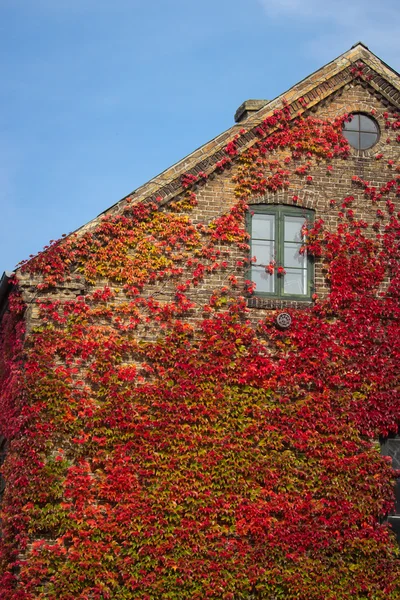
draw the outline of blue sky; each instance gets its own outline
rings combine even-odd
[[[13,269],[17,262],[37,252],[50,240],[72,231],[93,218],[127,194],[231,125],[236,108],[247,98],[272,99],[361,40],[375,53],[394,68],[400,70],[400,37],[397,32],[399,12],[397,0],[383,0],[374,3],[363,0],[336,0],[328,4],[322,0],[159,0],[0,0],[0,206],[1,210],[0,271]]]

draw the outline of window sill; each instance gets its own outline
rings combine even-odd
[[[282,309],[287,308],[300,309],[304,309],[313,306],[313,301],[309,299],[299,300],[288,299],[272,297],[267,297],[254,296],[247,298],[247,308],[264,309]]]

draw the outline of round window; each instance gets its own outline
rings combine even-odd
[[[377,122],[372,118],[361,113],[354,113],[350,115],[351,121],[344,123],[343,132],[344,136],[352,147],[359,150],[365,150],[370,148],[379,140],[379,128]]]

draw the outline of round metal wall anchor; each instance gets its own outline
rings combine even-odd
[[[292,318],[291,317],[288,313],[284,312],[278,314],[276,318],[276,322],[279,327],[283,329],[285,329],[289,328],[292,322]]]

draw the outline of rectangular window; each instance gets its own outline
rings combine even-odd
[[[1,435],[0,436],[0,469],[3,464],[6,456],[7,446],[7,442],[5,438]],[[5,481],[1,473],[0,474],[0,504],[1,504],[5,488]]]
[[[254,205],[249,207],[248,220],[248,228],[251,238],[251,257],[255,257],[255,262],[252,263],[250,279],[256,284],[255,294],[291,299],[310,299],[312,294],[312,275],[313,271],[311,261],[303,250],[304,243],[303,226],[305,222],[313,220],[313,211],[288,206],[260,205]]]
[[[381,446],[381,453],[382,455],[391,457],[392,461],[392,466],[394,470],[399,471],[400,467],[400,434],[395,435],[391,434],[388,438],[380,440]],[[396,535],[398,544],[400,545],[400,477],[397,477],[395,481],[394,494],[394,509],[390,515],[388,515],[388,521]]]

